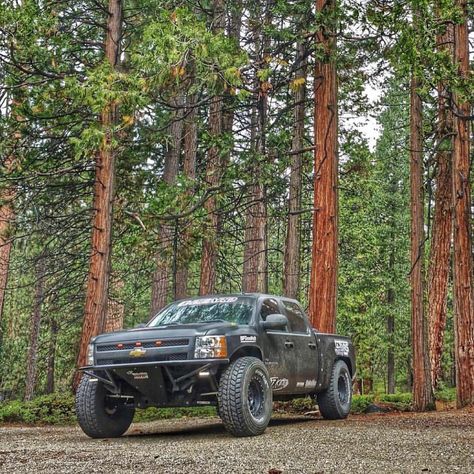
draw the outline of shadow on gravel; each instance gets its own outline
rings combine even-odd
[[[190,424],[187,427],[184,419],[181,425],[181,422],[178,427],[168,427],[164,430],[160,430],[159,426],[155,422],[153,427],[155,430],[153,431],[136,427],[131,430],[128,434],[122,437],[131,440],[133,439],[159,437],[180,437],[208,435],[228,435],[222,423],[216,422],[211,422],[197,426]],[[295,424],[305,423],[318,420],[315,418],[309,418],[295,417],[293,418],[278,418],[270,420],[269,428],[279,426],[286,426]]]

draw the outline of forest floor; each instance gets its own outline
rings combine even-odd
[[[118,439],[94,440],[87,438],[78,427],[46,427],[0,426],[0,472],[31,473],[35,472],[58,473],[98,472],[117,473],[243,473],[333,473],[430,472],[435,473],[458,472],[466,473],[474,472],[474,411],[457,410],[422,414],[404,413],[353,416],[343,421],[325,421],[317,417],[283,416],[274,418],[265,434],[255,438],[234,438],[227,434],[217,418],[168,420],[133,425],[124,437]]]

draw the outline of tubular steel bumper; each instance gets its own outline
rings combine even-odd
[[[165,366],[198,366],[219,364],[218,365],[231,363],[229,358],[220,358],[218,359],[195,359],[175,361],[153,361],[126,363],[121,364],[93,365],[80,367],[76,370],[81,371],[106,370],[112,370],[115,368],[131,368]]]

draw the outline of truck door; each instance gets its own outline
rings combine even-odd
[[[264,357],[264,362],[269,372],[271,379],[274,395],[293,393],[295,392],[296,380],[294,376],[295,372],[294,368],[296,363],[294,344],[289,335],[288,326],[283,330],[271,330],[263,331],[262,338],[262,346]],[[282,310],[276,298],[266,298],[262,300],[260,308],[260,319],[264,321],[270,314],[282,314]]]
[[[318,354],[316,338],[308,323],[307,318],[300,306],[296,302],[282,299],[281,301],[285,314],[289,320],[290,330],[289,336],[294,343],[295,363],[295,373],[296,377],[295,386],[297,392],[302,393],[307,393],[312,392],[316,389],[319,370]]]

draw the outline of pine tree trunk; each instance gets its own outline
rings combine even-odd
[[[434,221],[428,273],[428,304],[430,331],[431,378],[434,389],[436,388],[441,370],[441,360],[446,322],[448,285],[449,281],[452,232],[452,161],[453,139],[453,116],[449,103],[449,91],[445,84],[441,83],[438,88],[438,120],[437,143],[438,149],[436,157],[437,166]],[[452,58],[454,37],[453,25],[447,24],[445,33],[437,37],[437,42],[442,50],[447,51]]]
[[[6,291],[7,287],[9,272],[10,258],[12,246],[12,242],[10,234],[11,229],[11,225],[14,219],[14,215],[13,202],[16,194],[15,189],[7,185],[4,189],[0,190],[0,342],[1,340],[1,325]],[[13,160],[10,158],[5,161],[4,166],[6,176],[10,173],[13,166]]]
[[[165,307],[168,301],[170,286],[171,267],[170,264],[173,258],[173,242],[174,226],[169,222],[165,222],[160,226],[157,244],[157,250],[155,258],[156,262],[155,270],[153,275],[151,299],[150,317],[152,317],[163,308]],[[183,128],[184,98],[181,96],[173,101],[174,111],[172,115],[172,121],[170,125],[170,141],[165,160],[163,180],[168,186],[173,186],[176,182],[179,166]]]
[[[90,339],[104,330],[106,322],[111,252],[115,170],[116,151],[113,146],[113,130],[118,118],[118,106],[112,102],[102,111],[100,119],[101,128],[106,132],[104,142],[96,157],[93,208],[94,212],[92,226],[91,248],[84,314],[77,364],[83,367],[86,363],[87,350]],[[122,0],[109,0],[105,50],[106,58],[113,68],[117,68],[120,58],[120,45],[122,33]],[[76,372],[73,382],[73,389],[77,388],[81,377],[80,373]]]
[[[184,174],[189,183],[193,183],[196,178],[197,135],[197,117],[195,104],[197,98],[194,94],[187,97],[186,112],[183,125],[183,168]],[[189,264],[192,253],[192,243],[191,222],[186,221],[181,223],[184,227],[181,236],[177,258],[177,267],[175,287],[175,299],[180,299],[188,296]],[[192,194],[190,190],[188,197]]]
[[[216,281],[216,270],[218,250],[218,246],[217,239],[219,222],[217,200],[216,196],[212,195],[205,203],[204,207],[207,213],[208,223],[208,228],[202,244],[200,286],[199,293],[203,295],[215,293]],[[222,164],[220,158],[220,151],[218,146],[214,144],[209,149],[207,157],[207,163],[205,179],[206,185],[210,188],[217,188],[221,181],[222,171]],[[223,97],[217,94],[212,100],[210,104],[209,115],[209,134],[213,139],[217,139],[222,133],[223,119]],[[222,33],[225,27],[225,13],[223,0],[214,0],[213,5],[214,18],[213,25],[213,31],[215,34]]]
[[[297,52],[297,69],[294,80],[294,100],[295,104],[291,162],[290,167],[289,210],[285,248],[284,265],[284,295],[291,298],[298,299],[299,293],[300,265],[300,217],[302,177],[303,155],[301,151],[304,145],[305,123],[306,73],[307,75],[306,67],[307,63],[304,44],[299,44]]]
[[[454,291],[455,313],[455,345],[457,406],[462,407],[474,404],[474,321],[473,276],[471,223],[470,157],[470,122],[465,118],[471,114],[471,106],[469,102],[463,102],[463,98],[455,93],[454,104],[456,112],[452,178],[453,176],[454,250]],[[459,66],[459,78],[466,80],[470,77],[467,4],[466,0],[457,0],[457,5],[463,14],[463,22],[455,24],[455,61]]]
[[[47,367],[46,390],[46,394],[50,394],[54,392],[55,386],[55,361],[58,329],[59,330],[57,323],[54,318],[51,318],[50,325],[50,337],[48,351]]]
[[[269,83],[255,75],[254,84],[255,93],[253,98],[254,102],[251,118],[251,149],[254,154],[250,172],[252,181],[249,194],[250,204],[246,211],[244,241],[244,253],[242,287],[242,292],[261,292],[266,293],[268,289],[267,260],[267,224],[266,191],[262,179],[262,162],[267,159],[266,146],[266,133]],[[263,25],[258,20],[262,15],[257,6],[253,12],[248,27],[252,29],[252,34],[256,57],[260,68],[266,67],[266,59],[269,55],[269,38],[264,29],[271,25],[272,6],[273,2],[270,0],[265,3],[264,20]]]
[[[14,202],[17,192],[15,187],[7,184],[4,188],[0,190],[0,345],[2,338],[2,327],[3,311],[8,281],[12,246],[12,239],[10,234],[12,233],[12,225],[15,219]],[[12,100],[12,115],[18,128],[15,132],[14,138],[22,138],[22,125],[24,119],[17,110],[23,102],[24,87],[20,87],[16,92]],[[18,164],[19,158],[10,154],[0,167],[0,171],[4,172],[5,176],[10,175]]]
[[[338,122],[337,87],[337,75],[335,59],[336,45],[334,34],[326,29],[320,29],[317,33],[317,44],[325,50],[325,60],[317,60],[315,68],[315,84],[314,133],[315,137],[314,176],[314,208],[311,277],[309,293],[309,314],[312,325],[322,332],[335,333],[337,304],[338,248],[338,144],[337,140]],[[333,12],[335,8],[335,0],[316,0],[316,12]]]
[[[109,295],[108,301],[107,314],[106,325],[103,332],[113,332],[121,330],[123,327],[125,311],[125,307],[123,303],[115,296]],[[111,277],[112,282],[112,289],[118,292],[123,289],[124,285],[123,281]]]
[[[395,393],[395,358],[394,349],[395,343],[394,339],[395,331],[395,318],[394,314],[395,292],[391,281],[387,290],[387,305],[389,313],[387,317],[387,333],[388,339],[387,362],[387,393],[391,394]],[[389,274],[393,274],[395,263],[394,247],[392,246],[390,251],[389,264]],[[393,243],[393,236],[392,241]]]
[[[25,394],[24,399],[27,401],[33,399],[36,384],[37,366],[38,344],[40,332],[40,327],[42,312],[42,307],[44,299],[45,275],[45,256],[41,254],[36,265],[36,274],[35,293],[33,306],[33,310],[31,318],[30,337],[27,358],[27,373],[25,387]]]
[[[423,411],[432,408],[434,402],[431,383],[428,347],[428,329],[424,311],[424,247],[425,243],[424,230],[424,198],[423,175],[423,143],[422,102],[417,90],[420,85],[414,76],[411,81],[410,140],[410,173],[411,195],[411,271],[410,275],[411,289],[412,339],[413,389],[413,406],[416,411]]]

